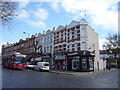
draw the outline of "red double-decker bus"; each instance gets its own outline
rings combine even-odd
[[[14,53],[14,54],[7,56],[3,56],[2,59],[2,63],[3,67],[14,69],[26,69],[26,62],[25,57],[27,56],[19,53]]]

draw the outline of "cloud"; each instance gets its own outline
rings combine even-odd
[[[19,9],[25,8],[29,3],[29,0],[19,0],[21,1],[17,1],[19,2],[18,5]]]
[[[30,15],[29,14],[26,10],[22,9],[19,13],[18,11],[18,17],[16,18],[21,19],[28,19]]]
[[[44,21],[45,20],[48,18],[48,14],[49,15],[47,10],[43,8],[39,8],[35,11],[36,10],[32,11],[31,10],[27,11],[25,9],[21,9],[18,13],[19,13],[17,19],[23,20],[24,21],[30,25],[33,26],[39,27],[43,27],[43,29],[46,25]]]
[[[35,22],[37,21],[27,20],[28,23],[33,26],[41,27],[45,27],[46,25],[43,21],[39,21]]]
[[[48,18],[48,14],[49,15],[47,10],[43,8],[38,8],[37,11],[32,11],[32,15],[33,19],[30,19],[26,20],[26,22],[33,26],[40,27],[44,28],[46,25],[44,21],[45,20]]]
[[[61,7],[67,12],[73,14],[75,18],[83,17],[85,13],[86,15],[87,13],[87,17],[88,15],[90,19],[91,17],[92,23],[95,27],[95,25],[101,26],[102,29],[107,30],[112,30],[117,31],[118,25],[118,15],[117,4],[118,0],[64,0],[62,1],[61,2]]]
[[[55,10],[56,12],[60,12],[60,5],[59,7],[60,2],[54,1],[56,2],[51,2],[50,5],[54,11]]]
[[[102,50],[103,50],[103,45],[106,44],[104,43],[108,41],[105,39],[99,39],[99,49]]]
[[[34,15],[36,18],[36,20],[40,19],[38,20],[43,20],[47,19],[48,15],[48,13],[46,9],[40,8],[35,12],[34,11]]]

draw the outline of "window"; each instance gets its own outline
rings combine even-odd
[[[77,39],[77,31],[75,31],[74,35],[74,39]]]
[[[70,33],[69,38],[71,41],[72,37],[72,31],[70,29]]]
[[[86,36],[85,30],[81,30],[81,36]]]
[[[50,41],[51,43],[52,41],[52,36],[51,34]]]
[[[65,40],[65,30],[63,33],[63,40]]]
[[[49,41],[49,36],[47,36],[46,39],[46,43],[50,42]]]
[[[85,26],[83,24],[81,27],[81,30],[85,30]]]
[[[49,52],[49,46],[47,46],[47,52]]]
[[[72,45],[69,45],[69,51],[72,51]]]
[[[52,46],[50,46],[50,52],[52,52]]]
[[[61,31],[59,34],[59,41],[61,41]]]
[[[82,50],[86,50],[86,42],[82,42]]]
[[[44,53],[46,53],[46,47],[44,47]]]
[[[44,45],[46,42],[46,36],[44,39]]]
[[[75,51],[77,51],[77,42],[74,46]]]

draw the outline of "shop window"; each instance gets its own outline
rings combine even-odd
[[[93,61],[91,60],[89,60],[89,70],[93,70]]]
[[[72,60],[72,70],[79,70],[79,59],[74,59],[76,60]]]

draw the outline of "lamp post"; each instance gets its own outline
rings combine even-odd
[[[95,56],[95,50],[94,43],[90,48],[89,46],[89,50],[93,53],[94,53]],[[95,57],[93,60],[92,58],[93,68],[93,73],[95,73],[95,68],[94,70],[95,66],[94,68],[95,61]]]
[[[23,32],[23,34],[27,34],[28,36],[28,47],[30,47],[30,41],[29,43],[30,34],[25,32]],[[28,53],[29,55],[29,50]]]
[[[31,34],[24,32],[23,32],[23,34],[27,34],[29,39],[30,35]]]
[[[105,58],[107,57],[103,57],[103,69],[105,72]],[[103,45],[103,50],[105,50],[105,45]]]

